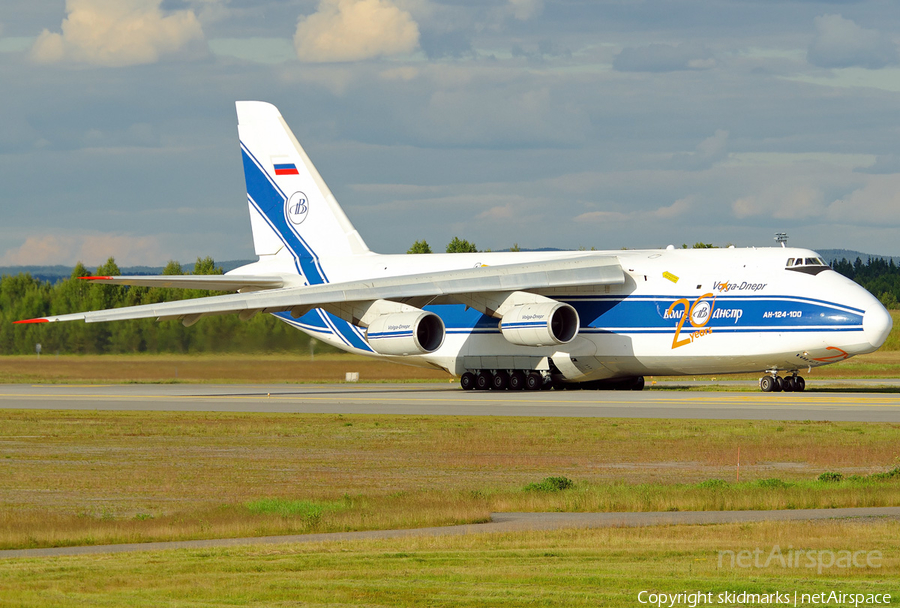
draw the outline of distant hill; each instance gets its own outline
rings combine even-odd
[[[53,265],[55,266],[12,266],[0,267],[0,276],[9,275],[16,275],[22,273],[28,273],[32,276],[43,281],[55,282],[60,279],[70,277],[74,268],[73,266]],[[164,266],[155,267],[145,266],[134,266],[130,267],[119,267],[122,275],[157,275],[163,272]],[[253,262],[255,260],[232,260],[230,261],[216,262],[216,265],[222,268],[225,273],[236,268]],[[189,273],[193,271],[195,264],[191,263],[182,265],[184,272]],[[90,272],[95,273],[97,267],[87,267]]]
[[[880,258],[888,261],[893,260],[896,265],[900,265],[900,256],[889,256],[870,254],[852,250],[840,249],[815,249],[827,262],[831,263],[842,259],[846,259],[852,263],[859,257],[865,263],[869,258],[876,259]]]

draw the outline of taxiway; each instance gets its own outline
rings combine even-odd
[[[546,391],[526,392],[461,391],[457,384],[426,384],[238,385],[177,384],[157,385],[0,385],[0,409],[258,412],[353,414],[527,416],[552,417],[589,417],[854,421],[865,422],[900,422],[900,392],[871,392],[896,388],[877,389],[864,384],[849,388],[823,387],[826,392],[778,393],[667,390],[621,391]]]

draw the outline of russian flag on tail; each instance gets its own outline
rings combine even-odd
[[[299,173],[294,163],[278,163],[274,164],[274,168],[276,176],[285,175],[298,175]]]

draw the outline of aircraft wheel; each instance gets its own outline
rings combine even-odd
[[[506,390],[509,384],[510,377],[508,373],[502,370],[499,370],[493,375],[492,380],[491,388],[494,390]]]
[[[780,392],[784,390],[784,379],[777,375],[774,379],[775,384],[774,385],[773,392]]]
[[[643,391],[645,384],[645,380],[643,376],[638,376],[634,381],[631,390],[638,391]]]
[[[478,390],[488,390],[491,386],[492,380],[492,376],[489,371],[480,371],[475,378],[475,388]]]
[[[760,390],[764,392],[772,392],[775,385],[775,381],[773,377],[769,376],[764,376],[760,378],[759,383]]]
[[[516,369],[509,377],[508,386],[510,390],[522,390],[525,386],[526,378],[524,372]]]
[[[805,381],[803,377],[798,375],[795,379],[795,389],[797,392],[801,392],[805,390]]]
[[[793,392],[795,389],[795,384],[794,377],[790,376],[784,378],[783,384],[783,388],[784,392]]]
[[[475,388],[475,375],[470,372],[465,372],[460,379],[460,385],[463,390],[471,390]]]
[[[543,385],[543,378],[541,374],[535,371],[528,374],[525,378],[525,388],[528,390],[539,390]]]

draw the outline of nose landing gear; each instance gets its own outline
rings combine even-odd
[[[772,371],[770,375],[761,377],[759,381],[759,387],[762,392],[801,392],[805,390],[805,379],[801,376],[797,375],[796,371],[789,376],[783,378],[777,375],[777,371]]]

